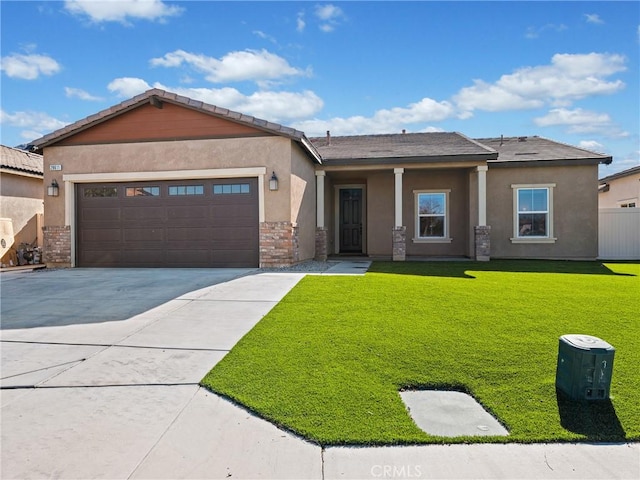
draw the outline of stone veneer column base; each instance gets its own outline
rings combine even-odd
[[[299,250],[298,227],[289,222],[264,222],[260,224],[260,241],[259,245],[260,261],[260,267],[284,267],[293,265],[299,261]]]
[[[393,248],[392,261],[406,261],[406,226],[401,226],[399,227],[394,227],[392,231],[392,244]]]
[[[491,226],[474,226],[474,248],[475,246],[474,256],[475,260],[480,261],[490,261],[490,238]]]
[[[327,242],[328,232],[326,228],[320,227],[316,227],[315,244],[315,260],[320,261],[326,261],[328,257],[328,247]]]
[[[71,231],[70,226],[43,226],[43,260],[46,265],[52,267],[71,267]]]

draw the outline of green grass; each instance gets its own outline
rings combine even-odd
[[[487,262],[374,263],[366,276],[306,276],[203,380],[202,385],[247,407],[258,415],[322,445],[352,444],[371,445],[394,444],[472,442],[613,441],[640,440],[640,264],[581,262],[495,261]],[[458,389],[471,393],[511,431],[508,437],[441,438],[428,435],[414,425],[397,392],[407,387]],[[554,386],[559,335],[581,332],[603,338],[616,348],[610,401],[581,405],[559,399]]]

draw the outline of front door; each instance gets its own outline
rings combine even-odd
[[[363,193],[361,188],[346,188],[340,190],[339,196],[340,202],[340,206],[339,213],[340,217],[339,232],[340,241],[339,245],[340,249],[340,253],[362,253],[362,231],[363,227],[362,218],[362,201]]]

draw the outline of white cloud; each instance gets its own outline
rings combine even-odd
[[[491,84],[481,80],[475,80],[473,86],[463,88],[453,97],[460,110],[469,112],[476,110],[498,111],[529,108],[539,108],[545,104],[557,106],[567,106],[576,100],[595,95],[612,94],[624,88],[625,84],[620,80],[609,81],[605,78],[625,70],[625,59],[622,55],[590,53],[588,54],[557,54],[552,57],[551,64],[531,67],[523,67],[510,74],[504,75],[497,81]]]
[[[128,24],[128,19],[138,19],[163,21],[168,17],[179,15],[183,12],[183,8],[173,5],[168,5],[159,0],[65,0],[65,9],[75,15],[84,16],[88,17],[91,21],[96,23],[112,21]]]
[[[280,79],[295,76],[311,76],[311,69],[304,70],[293,67],[283,58],[264,50],[249,50],[230,52],[219,59],[200,54],[196,54],[180,50],[168,53],[161,57],[150,60],[151,66],[174,67],[180,67],[185,64],[204,74],[206,79],[211,82],[217,83],[247,81],[264,81]]]
[[[543,33],[549,30],[557,32],[561,32],[568,29],[567,25],[561,24],[546,24],[541,27],[528,27],[528,28],[525,34],[525,38],[531,39],[535,39],[539,37]]]
[[[605,151],[605,146],[600,143],[594,140],[584,140],[579,142],[579,146],[582,148],[599,153],[604,153]]]
[[[314,13],[315,15],[321,22],[319,27],[321,31],[328,33],[333,31],[341,22],[345,17],[344,13],[341,8],[331,4],[327,4],[323,5],[316,5]]]
[[[256,30],[252,32],[252,33],[261,38],[270,42],[274,44],[277,44],[277,40],[272,36],[260,30]]]
[[[429,98],[424,98],[405,107],[398,107],[390,109],[382,109],[375,112],[372,117],[354,116],[346,118],[336,117],[329,120],[314,119],[299,122],[293,126],[312,136],[322,135],[329,129],[337,135],[348,135],[390,133],[399,133],[405,126],[438,121],[455,116],[455,107],[447,101],[439,102]],[[434,127],[427,127],[421,131],[441,131]]]
[[[107,85],[109,91],[113,92],[122,97],[132,97],[153,88],[148,83],[141,79],[129,77],[123,77],[115,79]]]
[[[29,141],[40,137],[45,134],[63,127],[69,123],[57,119],[43,112],[23,111],[17,111],[12,114],[0,109],[0,124],[24,129],[21,133],[21,137]]]
[[[306,24],[304,17],[304,12],[299,12],[297,16],[296,23],[296,29],[298,32],[302,32],[305,30]]]
[[[82,100],[91,101],[100,101],[105,100],[100,97],[94,96],[90,94],[84,90],[76,88],[69,87],[65,87],[65,93],[68,98],[78,98]]]
[[[250,95],[246,95],[231,87],[219,88],[192,88],[170,87],[157,83],[152,86],[142,79],[134,78],[119,78],[112,81],[108,86],[109,90],[123,97],[132,97],[151,88],[158,88],[224,108],[276,122],[287,122],[307,118],[316,114],[323,108],[324,104],[321,98],[311,91],[295,92],[280,92],[258,91]]]
[[[0,63],[0,68],[8,77],[30,80],[36,79],[41,75],[52,75],[58,73],[61,69],[60,64],[50,56],[37,54],[13,54],[1,58]]]
[[[605,23],[600,17],[598,14],[584,14],[587,23],[598,24],[603,24]]]
[[[566,126],[569,133],[586,134],[591,134],[595,133],[611,137],[623,137],[628,136],[627,132],[620,131],[618,127],[613,123],[611,117],[606,113],[599,113],[578,108],[573,110],[561,108],[549,110],[548,114],[542,117],[538,117],[533,120],[536,125],[541,127],[558,126]]]

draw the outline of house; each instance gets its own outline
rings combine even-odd
[[[42,137],[33,144],[44,154],[46,185],[61,185],[59,195],[45,197],[45,260],[50,264],[73,266],[174,266],[186,267],[281,266],[336,254],[357,255],[398,260],[415,257],[526,258],[596,258],[597,252],[597,165],[612,158],[538,137],[473,140],[459,133],[427,133],[307,138],[303,132],[154,88],[131,99]]]
[[[625,170],[600,179],[599,180],[598,196],[599,208],[636,208],[640,207],[640,165]]]
[[[38,154],[6,146],[0,144],[0,221],[1,225],[0,254],[2,265],[18,265],[17,251],[22,247],[30,249],[43,246],[42,232],[42,217],[44,209],[43,200],[43,157]]]

